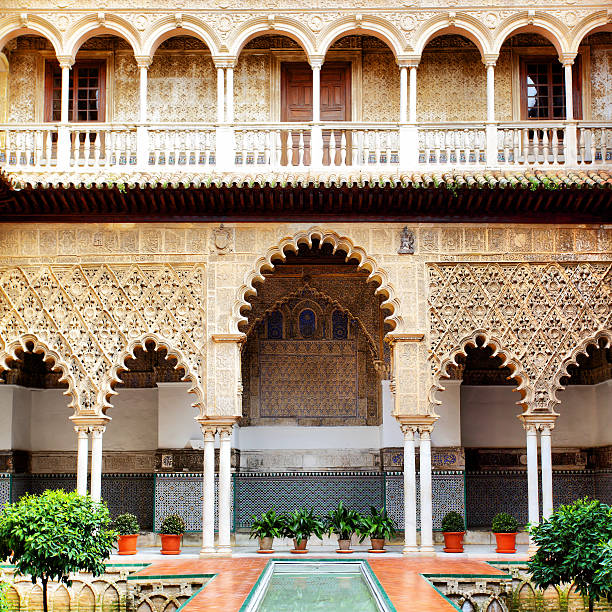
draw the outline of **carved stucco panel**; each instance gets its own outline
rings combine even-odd
[[[591,82],[592,116],[592,120],[612,121],[612,100],[610,93],[612,90],[612,48],[595,47],[591,49]]]
[[[579,263],[520,264],[512,263],[429,265],[430,293],[429,297],[431,362],[434,379],[438,380],[467,342],[472,342],[479,333],[501,351],[505,358],[515,361],[514,375],[523,379],[521,385],[526,388],[524,400],[527,410],[548,411],[554,406],[554,376],[561,364],[580,343],[612,325],[612,266],[608,263]]]
[[[364,120],[377,122],[396,121],[399,113],[399,71],[392,52],[364,52],[362,59],[362,116]]]
[[[37,81],[37,59],[35,55],[31,54],[10,54],[10,67],[8,81],[9,100],[8,111],[8,122],[32,122],[36,121],[36,88],[31,85]]]

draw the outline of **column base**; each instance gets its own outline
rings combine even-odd
[[[216,556],[216,552],[214,547],[203,547],[200,552],[199,555],[200,558],[208,558]]]
[[[215,556],[231,557],[233,552],[231,546],[219,546],[216,550],[215,552]]]
[[[434,555],[436,551],[435,550],[434,546],[433,545],[431,546],[421,546],[419,549],[419,554],[424,555]]]
[[[418,554],[419,552],[419,547],[415,545],[407,545],[403,547],[402,553],[403,555],[407,555]]]

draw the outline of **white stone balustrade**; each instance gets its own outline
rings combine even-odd
[[[125,124],[103,123],[47,124],[0,124],[0,167],[15,170],[53,169],[63,171],[88,171],[100,169],[134,170],[171,169],[175,171],[212,168],[222,171],[235,169],[340,168],[403,168],[410,170],[471,167],[476,168],[500,168],[601,166],[612,163],[612,122],[525,122],[486,124],[474,122],[439,124],[418,124],[406,127],[391,123],[366,123],[346,122],[241,124],[171,123]]]

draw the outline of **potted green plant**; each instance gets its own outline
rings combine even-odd
[[[325,525],[321,518],[315,516],[313,509],[302,508],[284,516],[283,535],[293,539],[294,547],[290,552],[296,554],[305,554],[307,552],[307,542],[309,537],[314,535],[321,539],[325,531]]]
[[[326,529],[330,535],[335,534],[338,538],[338,553],[352,553],[353,551],[350,547],[352,534],[357,530],[361,517],[357,511],[346,508],[341,500],[336,509],[329,512],[326,518]]]
[[[282,537],[284,524],[282,516],[277,514],[275,510],[271,509],[269,511],[262,513],[260,517],[253,515],[253,521],[250,530],[250,538],[258,538],[260,547],[257,552],[263,554],[268,554],[273,553],[273,542],[274,538]]]
[[[385,541],[391,539],[395,533],[396,527],[394,520],[389,516],[383,508],[379,510],[372,506],[370,510],[370,516],[366,515],[362,516],[356,531],[360,537],[359,541],[362,542],[368,536],[371,541],[371,548],[368,552],[382,553],[387,551],[384,549]]]
[[[516,553],[516,537],[518,530],[518,520],[513,516],[504,512],[500,512],[493,518],[492,525],[492,530],[495,535],[497,544],[496,553],[505,553],[509,554]]]
[[[442,528],[445,545],[444,552],[451,553],[460,553],[464,551],[463,544],[463,539],[465,532],[465,525],[463,517],[461,514],[455,511],[450,511],[442,518]]]
[[[161,554],[170,555],[176,555],[181,553],[181,539],[185,529],[185,524],[183,519],[178,515],[167,515],[162,522],[160,531],[161,535],[161,541],[162,545],[161,550]]]
[[[140,527],[136,516],[129,513],[124,513],[117,516],[114,522],[114,527],[118,534],[118,555],[132,555],[137,553],[137,540]]]

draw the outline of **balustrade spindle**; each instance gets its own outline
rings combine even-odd
[[[340,134],[340,166],[344,167],[346,164],[346,131],[341,129]]]

